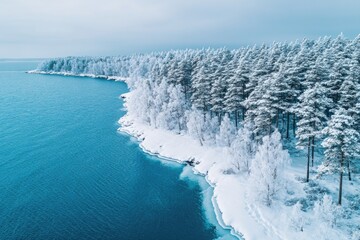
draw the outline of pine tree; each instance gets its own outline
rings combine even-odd
[[[358,92],[356,96],[356,100],[357,98],[355,106],[349,110],[351,115],[353,116],[354,122],[354,129],[358,131],[360,134],[360,92]]]
[[[325,85],[329,92],[328,95],[332,99],[334,104],[337,104],[340,98],[339,86],[341,86],[347,77],[348,77],[350,69],[350,63],[348,59],[339,59],[336,63],[335,61],[334,67],[330,70],[329,79],[329,80],[325,82]]]
[[[194,72],[192,88],[193,94],[192,92],[191,100],[193,105],[198,108],[204,111],[205,111],[209,110],[210,106],[211,94],[210,96],[211,86],[211,79],[209,78],[209,74],[208,69],[206,65],[202,65],[196,72]]]
[[[294,97],[297,95],[296,90],[291,88],[291,83],[289,78],[286,73],[285,66],[280,65],[278,72],[273,74],[273,82],[271,90],[276,98],[273,102],[274,106],[277,110],[276,118],[275,122],[277,128],[279,128],[280,116],[286,113],[287,117],[286,134],[286,138],[289,138],[289,132],[290,114],[292,111],[292,107],[295,101]]]
[[[270,135],[273,129],[272,124],[276,116],[278,111],[277,107],[278,99],[276,95],[276,86],[273,80],[267,79],[257,86],[257,87],[251,94],[244,104],[248,110],[246,114],[246,122],[254,122],[254,130],[255,138],[259,141],[266,135]]]
[[[360,72],[355,70],[355,68],[352,68],[351,74],[346,77],[340,88],[338,92],[340,97],[338,105],[342,108],[347,109],[345,110],[352,109],[355,105],[357,100],[356,96],[360,89],[358,84],[357,79],[360,73]]]
[[[181,80],[183,74],[179,65],[179,60],[178,60],[174,58],[169,64],[168,75],[168,83],[173,85],[180,84]]]
[[[210,104],[211,102],[211,108],[210,110],[214,112],[218,117],[220,124],[222,113],[223,115],[224,107],[225,107],[224,103],[224,99],[226,92],[226,88],[227,88],[225,79],[223,75],[224,74],[224,70],[221,66],[221,68],[217,69],[215,73],[212,76],[214,80],[210,93],[211,97]]]
[[[314,87],[306,90],[299,98],[300,101],[297,112],[300,118],[300,119],[297,123],[297,128],[296,135],[298,139],[297,146],[300,148],[307,146],[308,150],[306,181],[309,182],[310,154],[312,157],[312,163],[313,165],[314,156],[315,140],[321,136],[321,132],[324,126],[324,124],[327,118],[325,114],[326,108],[331,101],[326,96],[326,91],[324,87],[319,83],[315,83]]]
[[[352,159],[359,156],[360,145],[359,147],[360,134],[354,129],[354,121],[347,110],[340,108],[335,113],[331,118],[327,126],[324,130],[326,137],[321,145],[325,148],[325,161],[323,169],[327,171],[334,172],[338,172],[340,176],[339,185],[339,193],[338,204],[341,205],[342,201],[343,171],[347,163],[350,164]]]
[[[264,56],[261,56],[253,67],[254,67],[249,76],[249,80],[246,85],[246,92],[247,96],[251,96],[250,95],[255,89],[259,82],[260,82],[264,79],[266,79],[266,77],[265,77],[268,73],[266,70],[266,60],[264,57],[266,56],[262,55]]]
[[[310,67],[310,63],[308,50],[306,46],[306,40],[301,45],[295,44],[292,54],[292,56],[287,63],[287,67],[285,73],[286,79],[288,79],[289,84],[293,94],[291,101],[293,106],[288,110],[293,114],[292,123],[293,134],[295,137],[296,123],[296,108],[297,98],[303,93],[304,89],[303,82],[305,82],[305,78],[306,74]],[[290,114],[287,115],[288,123],[290,123]],[[289,130],[287,130],[287,138],[289,134]],[[290,124],[287,128],[288,129],[290,128]]]
[[[225,95],[225,108],[227,112],[235,114],[234,115],[236,128],[238,128],[238,119],[239,111],[243,110],[242,111],[243,120],[244,118],[245,110],[242,105],[242,103],[245,99],[246,95],[245,96],[246,85],[248,81],[248,71],[245,65],[244,60],[242,60],[235,71],[233,77],[229,79],[228,83],[228,87],[227,91]]]
[[[326,70],[326,64],[325,62],[321,57],[317,58],[315,64],[311,67],[310,68],[306,74],[305,77],[306,80],[303,82],[304,88],[305,89],[307,89],[315,86],[316,83],[320,83],[327,82],[329,73],[328,70],[327,68]]]
[[[178,83],[182,86],[185,97],[187,99],[190,97],[189,92],[190,94],[191,82],[192,68],[191,63],[188,59],[188,55],[185,55],[183,59],[180,60],[179,68],[181,69],[181,74]]]

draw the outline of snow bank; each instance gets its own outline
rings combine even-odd
[[[82,77],[97,78],[109,80],[120,81],[126,82],[129,79],[127,78],[116,76],[97,75],[93,74],[83,74],[85,73],[78,74],[70,72],[62,72],[48,71],[30,70],[32,71],[27,71],[27,73],[32,74],[43,74],[52,75],[71,76]]]

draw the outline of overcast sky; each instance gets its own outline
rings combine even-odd
[[[347,38],[352,38],[360,33],[360,0],[303,0],[299,1],[291,0],[0,0],[0,58],[17,57],[49,57],[75,55],[124,55],[134,53],[183,48],[224,47],[232,48],[250,44],[277,41],[291,41],[305,37],[314,39],[320,36],[330,35],[335,36],[342,32]]]

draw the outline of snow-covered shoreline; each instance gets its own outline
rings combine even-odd
[[[33,74],[37,74],[54,75],[65,76],[84,77],[93,78],[110,80],[126,82],[128,79],[123,77],[113,76],[100,75],[90,74],[77,74],[70,72],[62,72],[48,71],[30,70],[32,71],[28,71],[25,73]]]
[[[177,148],[168,148],[166,144],[166,140],[172,135],[180,140],[180,138],[184,138],[185,141],[190,139],[186,139],[187,136],[181,135],[177,135],[169,131],[157,129],[153,129],[150,127],[138,122],[134,119],[132,119],[130,114],[127,114],[119,120],[120,126],[118,130],[136,138],[138,140],[140,148],[146,153],[169,161],[173,161],[182,164],[187,164],[193,157],[186,158],[186,154],[189,154],[190,157],[192,153],[186,153],[182,156],[176,156]],[[211,199],[214,211],[219,225],[225,229],[230,229],[232,235],[242,240],[242,234],[236,231],[232,226],[228,225],[223,221],[222,216],[222,209],[218,205],[217,199],[214,194]],[[194,173],[201,176],[205,178],[206,182],[215,190],[216,188],[216,183],[210,180],[207,173],[201,168],[197,168],[198,164],[194,166],[193,165],[192,169]],[[161,144],[162,141],[165,144]],[[153,142],[154,144],[150,143]]]
[[[139,133],[136,131],[129,131],[128,128],[123,126],[124,117],[118,121],[118,122],[121,127],[117,130],[128,135],[132,137],[136,138],[137,141],[141,150],[147,154],[164,160],[179,163],[177,164],[187,165],[191,168],[193,173],[199,176],[203,177],[206,182],[213,190],[215,189],[215,185],[208,179],[207,175],[198,171],[185,160],[184,161],[166,156],[160,154],[162,153],[154,152],[153,152],[145,147],[142,143],[142,135],[136,135]],[[226,225],[222,219],[221,215],[222,213],[217,203],[216,197],[212,194],[211,199],[212,208],[211,211],[213,211],[215,215],[217,223],[224,229],[226,230],[230,230],[231,235],[239,239],[243,239],[242,234],[237,233],[231,226]]]

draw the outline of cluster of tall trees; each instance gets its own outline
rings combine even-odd
[[[340,179],[339,205],[341,202],[341,191],[344,172],[348,174],[348,179],[351,180],[351,172],[359,163],[360,101],[360,35],[351,41],[340,34],[337,38],[324,37],[317,40],[305,40],[295,42],[246,47],[234,50],[222,49],[183,50],[122,57],[104,57],[100,58],[72,57],[47,60],[37,70],[49,72],[65,72],[75,74],[92,74],[102,76],[117,76],[129,78],[128,84],[133,92],[132,98],[137,100],[128,100],[128,108],[142,121],[159,128],[163,128],[179,132],[187,132],[197,138],[201,144],[214,144],[231,147],[236,138],[238,130],[250,132],[252,141],[257,144],[262,144],[263,139],[278,130],[283,141],[292,141],[295,137],[298,148],[305,148],[307,152],[306,165],[306,182],[310,177],[310,166],[314,164],[314,158],[317,147],[325,148],[322,170],[339,173]],[[244,126],[250,129],[244,130]]]

